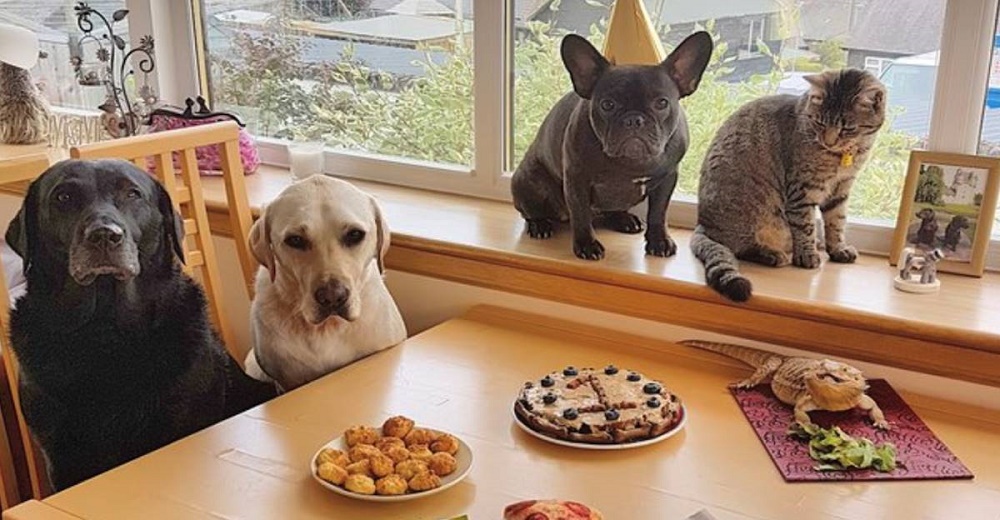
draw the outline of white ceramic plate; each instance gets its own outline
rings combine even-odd
[[[471,469],[473,457],[471,450],[467,444],[456,436],[459,443],[459,449],[455,456],[457,466],[455,471],[441,479],[442,483],[440,487],[427,491],[388,496],[378,495],[366,495],[352,492],[323,480],[316,473],[316,460],[320,452],[326,448],[340,449],[346,453],[349,449],[343,435],[331,441],[319,448],[310,461],[310,472],[314,480],[324,487],[336,493],[352,498],[366,501],[381,502],[402,502],[421,498],[439,493],[457,484],[467,476]],[[438,430],[430,429],[438,433],[448,433]]]
[[[657,443],[667,439],[677,434],[686,425],[688,414],[685,406],[682,403],[681,408],[682,417],[680,421],[671,429],[656,437],[639,441],[625,443],[609,444],[603,444],[576,442],[551,437],[543,433],[536,431],[522,421],[515,411],[513,405],[511,408],[513,415],[515,424],[521,429],[530,435],[547,442],[557,445],[581,449],[592,450],[620,450],[637,448]]]

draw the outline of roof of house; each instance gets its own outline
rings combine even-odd
[[[939,48],[944,18],[946,0],[869,0],[863,4],[859,3],[854,25],[844,40],[844,47],[850,49],[869,50],[906,55],[928,52]]]
[[[530,19],[550,4],[554,0],[518,0],[514,2],[514,9],[515,19],[520,20],[525,20]],[[369,6],[370,10],[378,12],[396,12],[392,9],[398,9],[400,5],[415,2],[423,3],[426,0],[372,0]],[[473,0],[462,0],[463,17],[467,19],[474,19]],[[453,14],[457,5],[457,0],[432,0],[433,2],[446,8]],[[427,15],[434,14],[426,11],[419,14]]]
[[[675,25],[721,19],[775,13],[781,10],[781,0],[744,0],[737,2],[726,0],[702,0],[683,2],[662,2],[663,8],[661,12],[656,12],[656,8],[662,4],[657,0],[645,0],[645,5],[650,16],[656,25]],[[602,5],[596,5],[585,0],[562,0],[557,11],[552,11],[548,2],[532,17],[544,21],[555,21],[556,26],[571,31],[585,34],[593,24],[610,14],[608,8]]]
[[[453,37],[457,32],[456,21],[446,18],[390,14],[376,17],[323,23],[313,22],[302,22],[296,25],[304,30],[320,35],[364,41],[373,43],[390,42],[402,44],[431,42]],[[464,21],[465,31],[471,31],[473,25],[468,21]]]
[[[858,0],[800,0],[799,32],[804,39],[811,40],[824,40],[836,38],[843,39],[847,34],[849,29],[852,3],[856,4]]]

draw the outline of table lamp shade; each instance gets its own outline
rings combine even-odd
[[[620,65],[648,65],[659,64],[665,59],[666,55],[656,30],[642,0],[615,0],[608,24],[607,35],[603,51],[604,56],[611,62]]]
[[[22,69],[29,69],[35,65],[39,56],[39,40],[35,33],[27,29],[12,25],[0,23],[0,62],[4,62]]]

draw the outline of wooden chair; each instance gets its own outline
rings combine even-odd
[[[242,365],[232,330],[223,313],[221,278],[214,246],[212,240],[195,151],[196,147],[215,145],[221,147],[221,165],[229,209],[230,218],[248,297],[253,298],[253,281],[258,265],[247,247],[238,247],[249,235],[252,219],[244,181],[244,173],[238,147],[239,128],[235,122],[223,122],[202,126],[137,136],[70,148],[71,157],[81,159],[117,158],[130,161],[158,177],[170,194],[184,221],[185,241],[185,271],[201,282],[208,297],[210,314],[230,353]],[[176,175],[173,158],[177,154],[182,170]],[[147,158],[151,158],[154,166],[151,170]]]
[[[16,418],[17,428],[12,432],[0,427],[0,433],[3,437],[0,441],[0,502],[0,509],[11,507],[20,501],[14,463],[16,459],[10,447],[16,444],[24,459],[32,494],[36,498],[42,498],[47,492],[47,480],[44,476],[44,466],[40,454],[35,448],[22,413],[18,392],[18,380],[17,361],[9,345],[10,331],[10,297],[5,274],[0,272],[0,336],[2,355],[0,359],[3,369],[0,379],[3,383],[0,387],[0,402],[11,407],[4,411],[0,406],[0,419],[8,419],[4,415],[11,414]],[[0,185],[29,182],[35,179],[49,167],[49,159],[45,154],[39,154],[0,162]]]

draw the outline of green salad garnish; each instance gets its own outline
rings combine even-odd
[[[818,428],[808,431],[795,423],[788,434],[808,440],[810,457],[819,463],[813,468],[819,471],[839,471],[872,468],[881,472],[889,472],[895,469],[897,465],[895,446],[891,443],[875,444],[870,439],[853,437],[836,426],[830,429]]]

